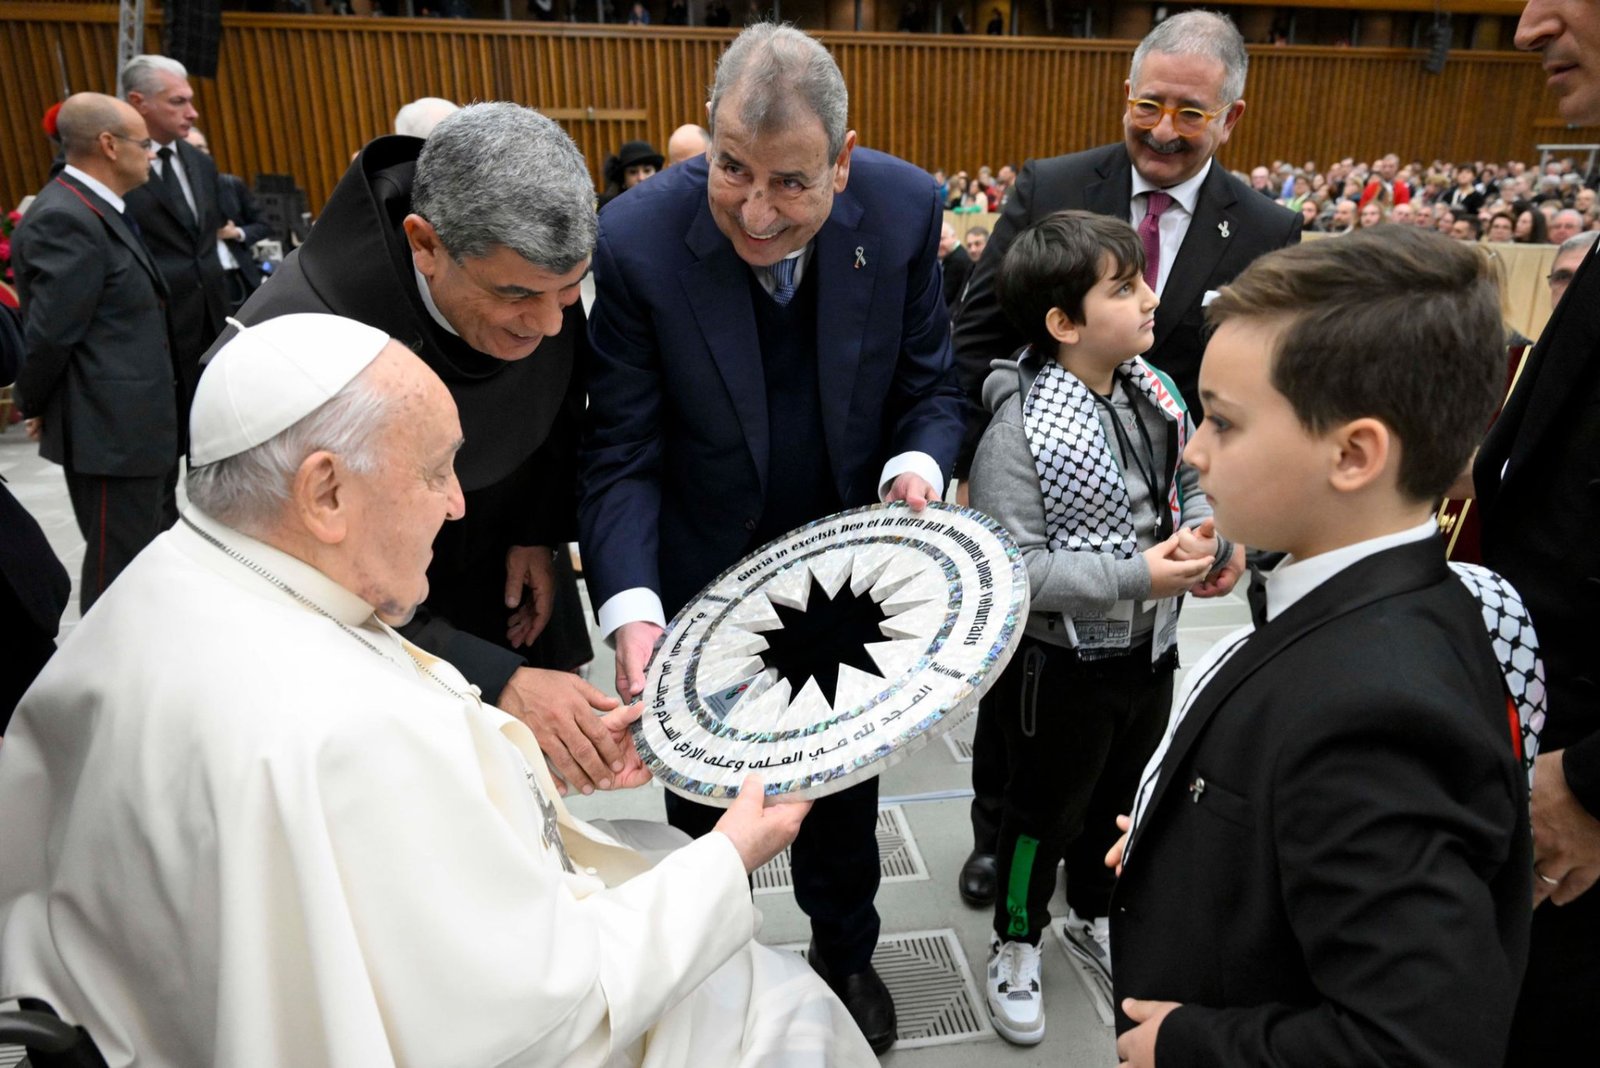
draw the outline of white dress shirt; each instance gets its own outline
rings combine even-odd
[[[125,211],[125,203],[122,198],[112,191],[100,181],[73,165],[67,164],[64,168],[64,173],[74,178],[108,203],[120,214]]]

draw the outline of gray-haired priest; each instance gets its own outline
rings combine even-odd
[[[652,823],[586,825],[565,812],[533,735],[521,721],[485,703],[455,668],[401,639],[394,630],[426,595],[429,547],[443,522],[461,516],[464,499],[452,465],[463,436],[449,390],[422,360],[381,331],[335,316],[294,313],[245,330],[223,348],[201,381],[192,411],[191,509],[132,562],[23,698],[0,758],[0,991],[44,999],[87,1032],[110,1065],[870,1065],[876,1062],[839,1001],[798,957],[759,947],[746,875],[793,840],[806,805],[763,805],[753,782],[710,835],[696,841]],[[620,711],[605,722],[620,733],[630,717]]]

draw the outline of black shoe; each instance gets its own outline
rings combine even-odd
[[[836,979],[830,975],[813,942],[806,952],[807,961],[843,1002],[874,1053],[880,1055],[889,1050],[896,1040],[896,1012],[891,993],[871,965],[864,970]]]
[[[993,854],[973,850],[961,868],[958,883],[959,894],[964,903],[973,908],[987,908],[993,906],[997,890],[997,874],[996,859]]]

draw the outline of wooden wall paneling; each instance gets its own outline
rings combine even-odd
[[[456,100],[511,99],[558,113],[598,176],[603,159],[625,139],[644,138],[663,150],[668,133],[682,122],[703,120],[703,98],[730,31],[481,22],[248,15],[225,13],[220,79],[196,81],[201,120],[224,167],[248,178],[261,171],[293,173],[318,208],[358,147],[389,128],[394,109],[420,95],[442,95]],[[1090,147],[1118,137],[1130,42],[861,34],[825,33],[853,93],[851,121],[864,144],[904,156],[925,167],[969,170]],[[1419,52],[1393,49],[1264,48],[1253,51],[1246,112],[1219,159],[1237,169],[1280,158],[1299,162],[1397,151],[1410,158],[1529,159],[1536,141],[1600,141],[1600,130],[1562,129],[1535,58],[1511,53],[1455,53],[1437,77],[1422,72]],[[54,47],[59,39],[73,89],[107,89],[114,83],[115,6],[0,2],[0,44],[13,61],[0,66],[0,89],[11,104],[1,116],[0,200],[12,203],[41,184],[53,152],[38,131],[38,116],[60,94]],[[158,47],[160,22],[151,20],[146,47]]]

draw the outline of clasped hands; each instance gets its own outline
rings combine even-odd
[[[1180,527],[1170,538],[1142,552],[1151,576],[1150,599],[1160,599],[1188,593],[1198,597],[1221,597],[1233,589],[1244,569],[1244,551],[1242,546],[1235,546],[1229,559],[1220,569],[1216,568],[1216,555],[1219,543],[1212,518],[1207,518],[1193,528]]]

